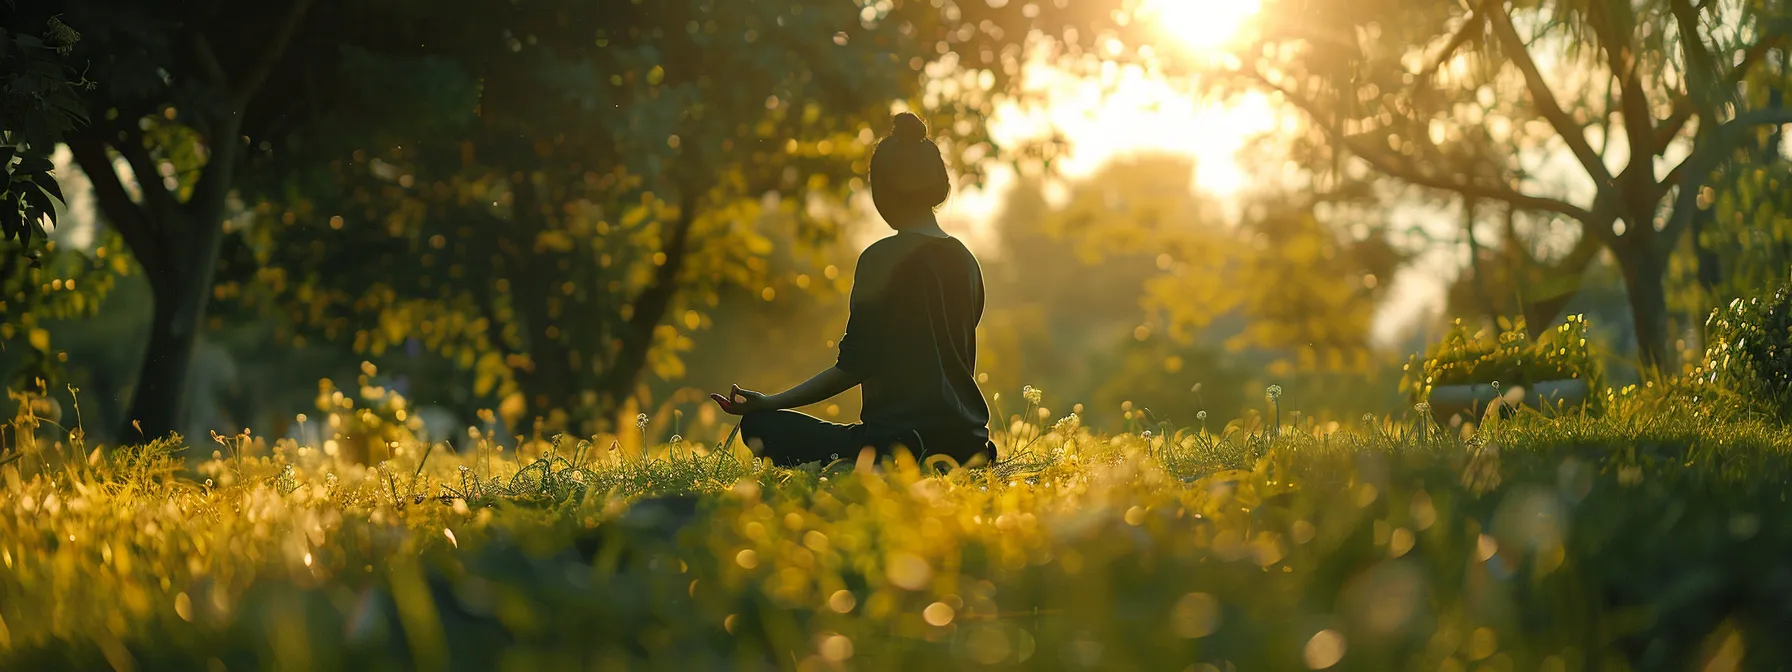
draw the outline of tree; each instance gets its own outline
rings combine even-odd
[[[103,245],[97,258],[60,250],[47,238],[54,229],[60,203],[64,201],[61,184],[56,178],[52,154],[59,140],[88,121],[80,95],[93,84],[84,78],[71,54],[81,37],[44,3],[21,7],[11,3],[0,7],[0,52],[0,319],[0,357],[19,365],[8,372],[7,385],[41,392],[54,379],[67,355],[52,345],[46,322],[92,315],[111,288],[122,257],[106,258]]]
[[[1748,137],[1739,158],[1717,170],[1699,196],[1699,209],[1689,225],[1689,241],[1669,263],[1677,292],[1670,292],[1670,306],[1685,312],[1688,320],[1702,326],[1713,308],[1738,298],[1757,296],[1764,288],[1784,283],[1792,263],[1792,198],[1785,186],[1792,182],[1792,165],[1782,153],[1783,127],[1774,127]],[[1786,50],[1774,50],[1770,64],[1749,80],[1749,97],[1754,104],[1776,109],[1782,104],[1787,74]]]
[[[102,83],[89,97],[89,108],[104,112],[89,127],[67,138],[75,158],[92,182],[99,209],[123,240],[151,285],[155,304],[148,345],[133,396],[126,435],[161,436],[173,432],[184,412],[185,388],[195,338],[205,315],[224,230],[228,199],[250,145],[277,133],[265,115],[250,122],[285,95],[267,96],[266,86],[302,27],[313,0],[267,3],[109,2],[105,0],[72,1],[68,13],[90,32],[77,51]],[[130,187],[114,165],[116,154],[134,179]]]
[[[677,353],[730,286],[769,298],[766,224],[789,222],[810,245],[831,242],[862,184],[871,145],[887,128],[893,104],[907,100],[972,157],[1015,157],[990,143],[981,119],[1010,88],[1031,25],[1062,28],[1068,12],[1028,17],[1017,7],[1001,14],[1007,33],[982,13],[937,10],[927,3],[728,3],[687,0],[646,5],[609,1],[577,12],[504,14],[509,43],[465,26],[430,37],[427,51],[401,58],[371,55],[346,72],[364,87],[340,101],[346,109],[413,120],[407,127],[387,127],[323,160],[312,182],[273,184],[244,254],[226,265],[243,268],[220,293],[283,313],[295,337],[341,339],[373,357],[412,343],[476,371],[479,389],[515,419],[543,418],[549,428],[602,427],[641,389],[644,371],[669,379],[683,371]],[[960,182],[975,182],[980,162],[960,165]],[[989,54],[1002,55],[987,68],[962,67]]]
[[[1050,36],[1066,58],[1079,55],[1112,24],[1108,8],[1088,4],[875,3],[531,2],[468,0],[447,7],[315,0],[248,4],[72,0],[67,15],[88,34],[75,54],[103,85],[86,99],[98,122],[68,139],[79,164],[93,176],[96,199],[151,283],[156,311],[130,415],[143,435],[164,434],[183,416],[183,388],[196,332],[204,328],[228,227],[273,226],[232,210],[233,197],[251,205],[271,194],[295,194],[333,206],[354,195],[327,193],[346,184],[317,180],[333,163],[347,173],[416,160],[432,170],[426,185],[463,185],[500,203],[484,213],[455,201],[453,233],[503,223],[548,232],[558,224],[567,186],[610,175],[636,198],[650,191],[667,208],[648,228],[646,250],[666,255],[631,301],[626,326],[614,332],[602,395],[627,389],[663,332],[661,320],[676,301],[703,214],[721,211],[761,184],[786,182],[782,169],[766,175],[707,171],[777,155],[786,138],[758,146],[774,128],[724,123],[723,116],[767,107],[763,82],[736,82],[706,74],[710,67],[781,75],[808,99],[779,98],[786,115],[806,129],[797,140],[808,161],[832,161],[812,114],[850,109],[859,120],[903,97],[953,130],[973,174],[980,158],[997,154],[976,121],[1018,78],[1028,45]],[[357,108],[381,63],[389,75],[427,71],[471,83],[480,106],[473,115],[436,106],[454,90],[377,107],[379,112],[419,111],[417,118],[396,118]],[[548,389],[571,389],[548,373],[563,357],[547,334],[553,306],[499,306],[494,311],[520,310],[528,330],[500,336],[516,349],[503,365],[541,378]],[[532,241],[509,250],[507,265],[538,271]],[[336,248],[325,245],[325,254],[377,259],[398,250]],[[435,169],[456,164],[461,146],[474,158],[463,173]],[[324,328],[363,331],[345,313]],[[250,267],[265,261],[249,249],[231,253]],[[796,160],[771,165],[800,172],[808,165]],[[390,162],[384,156],[393,146],[405,149]],[[859,69],[836,67],[842,56]]]
[[[16,241],[24,256],[35,263],[38,250],[32,246],[33,237],[43,237],[46,221],[53,226],[56,213],[55,203],[64,199],[52,171],[51,153],[62,136],[87,120],[78,92],[88,84],[77,72],[68,57],[81,36],[56,16],[42,14],[42,8],[21,10],[10,4],[0,9],[1,24],[12,28],[0,30],[0,247]],[[16,253],[5,249],[0,264],[11,264]],[[0,275],[10,275],[5,267],[0,265]]]
[[[1374,208],[1346,202],[1314,203],[1295,198],[1262,196],[1247,202],[1242,222],[1227,222],[1210,196],[1191,192],[1195,167],[1188,157],[1148,155],[1116,159],[1091,175],[1067,184],[1062,207],[1048,207],[1036,181],[1024,181],[1010,196],[1001,220],[1002,254],[986,268],[992,301],[984,337],[998,344],[980,364],[995,389],[1012,390],[1025,383],[1049,388],[1059,403],[1088,401],[1099,405],[1083,415],[1094,420],[1130,401],[1150,406],[1157,414],[1189,425],[1202,409],[1226,420],[1261,399],[1265,379],[1299,386],[1308,401],[1332,378],[1352,385],[1333,410],[1382,408],[1379,397],[1361,394],[1362,381],[1382,364],[1371,349],[1371,320],[1404,256],[1383,240]],[[1198,382],[1206,392],[1189,391]]]
[[[1284,0],[1264,4],[1260,39],[1241,53],[1237,79],[1273,92],[1304,114],[1315,131],[1303,144],[1312,164],[1337,177],[1376,175],[1415,187],[1442,200],[1520,213],[1517,231],[1534,240],[1573,239],[1531,262],[1547,278],[1577,278],[1602,250],[1612,255],[1623,272],[1644,366],[1667,364],[1670,332],[1664,283],[1670,257],[1696,218],[1699,194],[1712,172],[1733,158],[1742,140],[1761,128],[1792,122],[1792,111],[1744,95],[1766,54],[1782,44],[1787,18],[1775,2],[1720,3],[1689,0],[1441,3],[1398,0]],[[1526,286],[1527,323],[1544,329],[1574,292],[1572,283],[1560,290]]]

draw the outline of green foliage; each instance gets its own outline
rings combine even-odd
[[[1489,337],[1486,331],[1469,332],[1461,319],[1455,320],[1443,338],[1422,357],[1415,355],[1407,363],[1399,388],[1416,403],[1425,401],[1436,387],[1470,384],[1502,384],[1508,386],[1527,386],[1542,382],[1572,379],[1586,380],[1590,391],[1597,391],[1603,378],[1603,368],[1598,354],[1587,338],[1588,321],[1582,316],[1572,315],[1537,339],[1530,338],[1523,317],[1512,320],[1501,317],[1497,336]]]
[[[524,664],[642,669],[784,668],[949,669],[1002,664],[1039,668],[1429,669],[1477,662],[1516,669],[1702,668],[1717,660],[1763,667],[1786,658],[1788,586],[1770,579],[1792,546],[1792,529],[1775,516],[1792,476],[1787,430],[1751,422],[1699,422],[1625,401],[1604,417],[1523,415],[1466,439],[1392,417],[1340,432],[1191,430],[1103,437],[1068,422],[1013,446],[1029,464],[926,476],[913,460],[790,470],[766,468],[710,446],[668,446],[645,456],[594,455],[593,444],[566,442],[518,457],[486,451],[460,457],[409,443],[376,467],[342,463],[311,447],[228,436],[194,481],[180,477],[170,443],[90,455],[76,434],[59,448],[40,442],[0,458],[0,665],[11,667],[199,666],[387,669]]]
[[[1592,263],[1606,255],[1622,267],[1642,366],[1649,369],[1671,364],[1674,326],[1668,303],[1671,256],[1699,216],[1698,196],[1716,168],[1731,162],[1745,139],[1764,136],[1786,120],[1787,111],[1764,93],[1780,90],[1787,73],[1770,55],[1789,16],[1783,4],[1761,2],[1701,3],[1665,0],[1604,4],[1520,3],[1489,5],[1402,0],[1271,0],[1263,3],[1257,38],[1236,53],[1241,63],[1225,81],[1282,98],[1309,122],[1301,132],[1279,133],[1273,141],[1323,185],[1370,175],[1444,206],[1479,211],[1460,220],[1468,232],[1492,227],[1491,211],[1507,215],[1502,256],[1516,263],[1511,268],[1476,270],[1478,280],[1504,275],[1516,282],[1486,282],[1498,301],[1517,293],[1532,324],[1552,323],[1579,289],[1578,280]],[[1527,168],[1545,153],[1568,158],[1576,179],[1598,186],[1586,195],[1566,196],[1558,179]],[[1608,162],[1618,141],[1628,150],[1623,166]],[[1725,223],[1728,235],[1755,225],[1745,219]],[[1313,39],[1311,26],[1325,26],[1334,39]],[[1657,171],[1655,161],[1676,154],[1675,165]],[[1665,119],[1651,111],[1677,106]],[[1570,80],[1602,85],[1561,86]]]
[[[1735,299],[1713,312],[1707,323],[1707,346],[1703,361],[1688,374],[1692,381],[1714,385],[1736,392],[1762,405],[1783,420],[1792,418],[1792,289],[1783,284],[1768,294]]]
[[[37,255],[31,241],[45,230],[44,223],[55,224],[56,204],[64,199],[53,174],[49,154],[63,135],[86,122],[86,114],[78,92],[88,85],[66,58],[81,36],[54,16],[40,22],[42,34],[31,34],[18,30],[25,25],[9,23],[8,29],[0,29],[0,245],[15,239],[34,261]],[[0,15],[19,19],[10,7]]]
[[[1213,198],[1191,191],[1195,166],[1185,156],[1149,155],[1120,158],[1085,178],[1068,183],[1062,206],[1047,202],[1042,182],[1024,180],[1007,198],[999,225],[1000,253],[984,263],[992,301],[981,327],[979,369],[990,374],[984,389],[1011,393],[1027,383],[1053,390],[1053,408],[1084,403],[1078,413],[1093,425],[1112,427],[1129,415],[1121,406],[1131,403],[1189,424],[1199,412],[1227,418],[1260,407],[1263,387],[1276,382],[1299,388],[1304,404],[1340,419],[1396,406],[1393,393],[1365,395],[1361,391],[1396,366],[1369,343],[1373,315],[1404,258],[1368,220],[1334,202],[1322,218],[1317,209],[1256,196],[1245,202],[1243,222],[1228,223]]]
[[[68,356],[50,337],[49,327],[54,322],[86,319],[95,315],[116,286],[118,278],[129,271],[126,258],[101,244],[92,254],[60,248],[53,240],[43,244],[40,256],[26,261],[24,242],[0,241],[0,317],[0,375],[8,386],[41,390],[40,385],[55,385],[64,378],[60,375]]]
[[[1783,282],[1786,267],[1792,266],[1792,191],[1785,188],[1792,183],[1792,164],[1781,154],[1784,135],[1780,127],[1774,125],[1743,136],[1728,159],[1713,171],[1704,189],[1699,191],[1688,244],[1677,247],[1670,270],[1672,306],[1688,315],[1703,316],[1737,298],[1749,298]],[[1754,108],[1782,108],[1790,74],[1782,66],[1755,69],[1745,79],[1740,102]]]
[[[416,50],[385,45],[341,50],[341,94],[326,120],[263,157],[243,247],[224,259],[222,295],[242,317],[273,316],[284,341],[333,341],[380,362],[421,350],[473,375],[479,403],[512,411],[505,422],[591,432],[611,425],[648,383],[681,379],[693,334],[709,324],[724,294],[775,300],[789,269],[775,267],[783,239],[803,253],[833,245],[864,183],[870,148],[887,129],[893,104],[921,111],[960,156],[1005,159],[984,125],[997,99],[1016,94],[1010,74],[1030,30],[1001,33],[989,19],[992,12],[1046,27],[1070,11],[940,12],[925,3],[756,3],[679,0],[645,7],[629,2],[476,4],[463,22],[486,20],[510,29],[500,50],[489,35],[444,24]],[[935,44],[941,35],[1003,58],[974,68],[942,69],[968,56]],[[983,161],[955,165],[958,184],[978,183]],[[937,95],[949,83],[956,96]]]

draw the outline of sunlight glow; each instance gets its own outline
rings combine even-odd
[[[1224,47],[1238,36],[1257,14],[1261,7],[1260,0],[1147,0],[1141,13],[1157,23],[1164,32],[1188,47],[1198,50],[1216,50]]]

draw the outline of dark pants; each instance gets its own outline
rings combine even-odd
[[[895,446],[901,446],[919,461],[930,455],[948,455],[964,466],[976,455],[984,455],[985,463],[993,461],[997,453],[992,443],[967,431],[942,432],[875,428],[862,424],[841,424],[828,422],[796,411],[778,410],[749,413],[741,419],[740,431],[743,442],[758,456],[768,459],[775,465],[788,466],[817,461],[825,463],[838,459],[855,460],[863,448],[871,447],[879,457],[893,454]]]

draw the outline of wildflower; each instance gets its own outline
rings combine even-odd
[[[1037,404],[1041,402],[1043,394],[1042,390],[1029,386],[1023,387],[1023,396],[1026,401],[1031,404]]]
[[[1431,405],[1427,402],[1419,402],[1414,407],[1415,411],[1422,414],[1425,414],[1431,412]]]
[[[649,422],[649,416],[644,413],[639,413],[636,418],[636,425],[638,429],[644,430],[647,426]]]
[[[1208,418],[1208,414],[1205,410],[1201,410],[1196,413],[1197,420],[1204,421]]]
[[[1074,412],[1062,418],[1054,424],[1053,431],[1059,433],[1065,434],[1074,433],[1080,425],[1080,416]]]
[[[1274,385],[1272,384],[1266,388],[1266,397],[1270,402],[1278,401],[1283,392],[1283,388],[1279,385]]]
[[[1365,413],[1362,417],[1363,422],[1366,424],[1373,424],[1375,421],[1374,415],[1369,413]]]
[[[1142,431],[1142,438],[1147,441],[1150,441],[1152,438],[1152,432],[1148,430]]]

